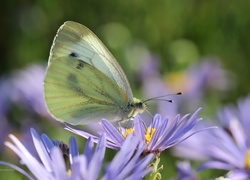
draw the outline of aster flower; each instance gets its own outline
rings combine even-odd
[[[199,160],[205,162],[200,166],[199,170],[208,169],[220,169],[227,170],[230,172],[225,176],[232,179],[250,179],[250,145],[249,141],[250,137],[249,131],[250,127],[250,116],[249,112],[250,106],[250,97],[245,99],[238,102],[238,109],[231,106],[226,107],[219,111],[219,120],[222,127],[213,131],[208,131],[200,134],[200,136],[192,137],[188,140],[178,146],[175,147],[174,151],[176,155],[187,158],[192,159]]]
[[[15,112],[18,111],[20,115],[25,116],[23,119],[29,119],[29,117],[36,116],[48,118],[51,118],[47,110],[44,102],[42,86],[43,86],[43,80],[45,72],[45,66],[39,65],[40,64],[35,64],[25,68],[15,71],[10,74],[0,78],[0,117],[4,117],[10,121],[13,121],[13,116],[10,115],[14,109]],[[15,118],[14,121],[18,121]]]
[[[0,78],[0,150],[2,150],[4,146],[4,143],[3,143],[8,136],[12,128],[11,127],[11,122],[8,116],[9,116],[13,103],[11,100],[11,94],[10,92],[12,88],[10,80],[11,79],[7,76],[3,76],[1,77]]]
[[[34,129],[31,129],[31,131],[33,142],[40,159],[36,159],[29,151],[14,135],[10,135],[11,140],[15,143],[6,142],[6,145],[16,153],[21,160],[22,164],[26,165],[30,172],[30,174],[17,166],[6,162],[0,161],[0,164],[9,166],[18,171],[30,179],[88,179],[93,180],[97,179],[100,173],[105,151],[106,147],[106,135],[104,134],[100,136],[95,151],[92,139],[89,138],[84,149],[84,153],[79,155],[77,144],[75,138],[71,137],[69,143],[69,148],[65,146],[50,140],[48,136],[44,134],[40,137]],[[140,179],[152,170],[150,168],[146,168],[153,156],[153,153],[143,158],[139,157],[144,148],[142,143],[138,145],[138,138],[129,136],[122,146],[120,151],[116,155],[111,163],[105,167],[105,170],[101,179],[106,180],[115,177],[119,179]],[[64,156],[69,157],[70,165],[70,170],[65,166]]]
[[[28,139],[26,137],[27,129],[30,129],[31,126],[37,126],[37,123],[34,123],[34,119],[44,118],[51,119],[51,118],[45,106],[43,95],[42,87],[45,70],[45,66],[35,64],[22,69],[11,72],[11,74],[0,77],[0,125],[1,123],[0,132],[0,149],[2,149],[3,143],[7,137],[9,133],[17,133],[21,132],[21,136],[29,143]]]
[[[43,81],[46,69],[45,66],[34,64],[18,71],[14,72],[10,78],[10,81],[11,87],[9,90],[9,95],[11,100],[30,113],[34,113],[40,116],[46,117],[46,118],[50,117],[48,112],[47,111],[44,100],[43,95]]]
[[[175,101],[171,106],[163,101],[156,101],[157,108],[157,112],[163,115],[167,115],[173,118],[177,112],[188,111],[194,111],[194,109],[204,103],[205,96],[203,95],[207,92],[211,90],[217,93],[223,92],[223,93],[232,87],[233,82],[231,77],[229,73],[223,69],[218,59],[203,59],[198,63],[189,65],[189,67],[182,71],[176,71],[169,73],[163,78],[160,76],[158,66],[153,65],[151,68],[151,71],[147,70],[151,67],[144,68],[145,64],[141,69],[142,79],[143,91],[146,97],[155,97],[161,95],[169,94],[171,92],[182,92],[184,95],[176,97],[171,95],[171,100]],[[157,64],[157,59],[153,58],[151,60],[151,64]],[[151,73],[146,74],[145,71],[146,70]],[[190,102],[192,102],[192,106],[190,106]]]
[[[6,117],[6,113],[8,110],[10,105],[10,101],[6,95],[9,89],[8,90],[9,84],[9,82],[3,78],[0,78],[0,125],[1,123],[0,130],[0,149],[2,149],[3,145],[3,143],[9,132],[11,128],[10,127],[8,121]]]
[[[166,149],[176,145],[180,143],[189,137],[195,134],[200,131],[207,129],[208,128],[198,130],[194,132],[190,133],[190,130],[194,128],[201,119],[202,118],[195,118],[201,109],[199,108],[193,115],[189,117],[189,113],[181,118],[178,114],[174,119],[170,120],[169,118],[162,118],[159,114],[155,115],[151,124],[147,128],[140,116],[136,116],[134,120],[133,127],[131,128],[127,128],[119,127],[118,129],[112,124],[108,121],[104,119],[100,123],[104,131],[107,135],[107,147],[118,150],[121,146],[125,140],[128,134],[132,134],[140,136],[140,142],[144,143],[145,147],[144,153],[159,153]],[[98,142],[98,136],[93,135],[82,130],[74,126],[70,125],[66,123],[66,129],[74,133],[86,138],[92,137],[94,141]],[[98,133],[102,134],[103,132]]]

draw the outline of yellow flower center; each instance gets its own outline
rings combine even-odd
[[[187,91],[187,87],[190,87],[190,85],[186,83],[191,83],[192,85],[192,82],[189,76],[183,72],[179,71],[181,72],[170,73],[169,75],[169,72],[165,78],[164,78],[167,83],[172,87],[173,91],[178,91],[180,89],[183,91],[181,92],[185,92]]]
[[[128,135],[129,134],[134,132],[135,131],[131,128],[127,129],[126,129],[124,133],[122,133],[122,135],[125,139]]]
[[[154,128],[147,128],[145,135],[145,139],[147,144],[150,142],[152,137],[155,132],[156,129]]]
[[[145,135],[145,140],[147,145],[150,141],[151,141],[151,139],[154,134],[156,129],[154,128],[147,128]],[[135,132],[132,128],[128,128],[128,130],[127,128],[123,134],[122,132],[122,136],[125,138],[127,138],[128,135]]]
[[[248,170],[250,170],[250,150],[249,148],[246,154],[245,165]]]
[[[70,177],[71,176],[71,172],[70,168],[67,172],[67,176]]]

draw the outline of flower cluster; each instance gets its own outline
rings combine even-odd
[[[1,123],[0,132],[0,142],[4,142],[7,137],[9,133],[17,133],[26,136],[27,130],[31,127],[36,127],[37,125],[36,121],[39,119],[52,119],[47,111],[44,101],[42,88],[45,71],[45,66],[37,64],[34,64],[20,70],[17,70],[3,77],[0,77],[0,125]],[[2,149],[3,143],[0,143],[0,149]]]
[[[201,109],[199,109],[191,116],[188,114],[182,117],[178,114],[174,119],[162,118],[158,113],[154,116],[153,120],[147,128],[140,116],[136,116],[133,123],[133,127],[129,128],[124,128],[122,127],[116,128],[113,124],[106,120],[101,120],[100,125],[102,126],[103,130],[107,135],[107,147],[118,150],[120,149],[128,134],[133,134],[139,136],[140,142],[144,144],[145,148],[144,152],[145,154],[150,153],[154,153],[156,154],[161,152],[168,148],[176,145],[180,143],[189,137],[201,131],[208,129],[208,128],[199,129],[191,133],[190,132],[197,124],[201,119],[196,117],[198,113]],[[95,142],[99,141],[98,140],[98,136],[95,136],[69,124],[65,123],[66,125],[66,129],[85,138],[92,137]]]
[[[250,179],[250,135],[249,131],[250,123],[249,117],[250,97],[239,102],[238,108],[226,107],[218,112],[219,128],[200,122],[202,118],[197,117],[202,108],[197,109],[194,113],[182,116],[178,114],[184,106],[190,113],[203,99],[199,97],[198,103],[194,101],[195,97],[201,96],[208,87],[218,90],[226,90],[229,84],[220,82],[227,82],[227,75],[216,61],[206,61],[189,69],[184,76],[178,76],[181,80],[179,84],[186,85],[184,89],[187,94],[180,99],[175,101],[174,105],[166,108],[166,103],[157,102],[159,114],[154,115],[150,123],[145,123],[142,116],[136,116],[129,127],[124,128],[118,122],[114,125],[107,119],[101,120],[99,124],[101,128],[95,135],[65,122],[65,129],[87,139],[83,153],[79,153],[78,146],[74,137],[70,137],[68,145],[56,140],[52,140],[45,134],[40,136],[34,129],[30,130],[33,144],[25,138],[26,142],[20,140],[14,135],[9,136],[11,140],[5,143],[21,160],[19,166],[0,160],[1,165],[9,166],[30,179],[101,179],[105,180],[112,179],[142,179],[153,180],[160,179],[162,167],[160,163],[162,152],[171,147],[175,155],[193,160],[203,161],[198,170],[215,168],[229,171],[225,176],[217,179]],[[37,117],[49,118],[49,115],[45,107],[42,92],[42,83],[45,67],[35,65],[24,70],[13,74],[8,81],[0,79],[0,115],[1,121],[0,134],[3,139],[10,129],[8,118],[10,107],[17,104],[20,108],[24,115],[19,119],[33,119]],[[141,80],[144,86],[145,94],[150,97],[170,91],[177,91],[169,78],[165,82],[159,78],[157,63],[152,62],[154,67],[144,67]],[[198,180],[196,172],[189,162],[179,162],[176,164],[177,174],[176,179],[185,180]],[[104,160],[106,148],[110,148],[117,152],[108,164]],[[189,106],[191,100],[195,105]],[[142,77],[146,77],[147,85]],[[216,73],[210,74],[211,69]],[[38,156],[34,156],[33,149]],[[183,82],[189,82],[188,86]],[[0,138],[1,143],[5,140]],[[21,165],[26,166],[23,170]],[[34,78],[30,78],[31,73]],[[189,79],[182,79],[184,77]]]
[[[101,174],[101,165],[102,167],[106,146],[106,134],[101,135],[95,149],[91,138],[90,137],[86,143],[83,155],[79,153],[77,144],[75,138],[71,137],[69,141],[68,155],[70,163],[69,169],[67,169],[63,156],[65,152],[60,149],[54,141],[50,140],[48,136],[44,134],[40,137],[35,130],[31,128],[31,132],[35,148],[39,156],[39,159],[35,158],[24,144],[13,135],[9,135],[13,143],[8,142],[4,143],[17,154],[21,160],[22,164],[26,165],[32,174],[30,174],[22,169],[12,164],[0,161],[0,164],[9,166],[18,171],[30,179],[35,179],[33,178],[42,179],[86,179],[93,180],[97,179],[100,174],[103,180],[114,179],[140,179],[150,172],[153,168],[147,168],[147,166],[153,157],[153,153],[143,157],[140,156],[145,146],[139,142],[139,138],[130,135],[123,144],[120,151],[117,153],[112,162],[105,166],[105,170]]]
[[[200,170],[207,169],[220,169],[227,170],[230,172],[225,176],[231,179],[250,179],[250,135],[249,131],[250,125],[250,116],[249,112],[250,106],[250,97],[239,101],[238,104],[238,109],[232,106],[228,106],[221,109],[218,113],[219,124],[220,128],[212,131],[207,131],[202,133],[198,136],[193,136],[183,143],[179,145],[174,148],[174,152],[176,155],[194,160],[199,160],[204,162],[199,168]]]
[[[232,79],[230,75],[227,71],[223,69],[221,64],[219,60],[214,58],[209,58],[201,59],[199,62],[191,64],[190,66],[186,68],[181,71],[175,71],[171,73],[168,73],[166,77],[162,77],[159,73],[160,69],[159,63],[155,57],[151,57],[150,59],[145,59],[146,62],[142,63],[141,70],[140,78],[142,82],[144,94],[145,97],[154,97],[165,94],[169,94],[169,92],[182,92],[184,95],[176,97],[171,95],[171,100],[175,101],[171,106],[163,101],[156,101],[157,108],[157,112],[164,116],[169,116],[173,117],[178,113],[188,112],[193,111],[198,107],[202,105],[206,100],[205,92],[212,90],[217,93],[226,92],[231,88],[232,84]]]
[[[99,136],[95,136],[76,127],[65,123],[67,130],[84,137],[88,140],[83,154],[79,154],[77,144],[75,138],[71,137],[69,143],[69,148],[64,144],[57,141],[53,141],[46,135],[39,136],[35,130],[31,128],[31,131],[34,147],[39,157],[34,157],[27,147],[13,135],[9,135],[13,143],[8,142],[4,143],[17,154],[21,160],[22,164],[26,165],[30,172],[27,172],[15,165],[0,160],[0,164],[9,166],[23,174],[30,179],[36,178],[41,179],[95,179],[99,178],[104,179],[140,179],[148,174],[149,179],[155,179],[159,174],[159,169],[157,167],[160,161],[159,157],[161,152],[180,143],[199,132],[210,128],[203,128],[190,132],[197,125],[201,118],[197,118],[197,115],[201,109],[199,109],[190,116],[189,114],[182,117],[178,115],[173,119],[163,118],[159,115],[155,115],[152,122],[147,127],[139,116],[136,117],[131,128],[116,127],[106,120],[102,120],[100,123],[103,129]],[[103,160],[106,147],[108,147],[119,151],[111,162],[102,169]],[[69,168],[66,164],[68,158],[69,164]],[[97,143],[95,150],[93,143]]]

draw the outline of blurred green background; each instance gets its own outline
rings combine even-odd
[[[114,1],[108,0],[104,1],[88,0],[78,1],[74,0],[70,1],[48,0],[38,1],[18,0],[6,1],[0,1],[0,21],[2,25],[0,29],[0,44],[1,58],[0,75],[2,76],[10,73],[14,70],[23,68],[36,63],[46,64],[48,59],[50,47],[57,30],[65,21],[70,20],[78,22],[90,28],[104,43],[116,58],[123,68],[127,75],[132,87],[133,91],[139,94],[140,90],[134,77],[140,65],[139,61],[144,55],[148,53],[152,54],[158,58],[160,62],[160,74],[166,76],[171,73],[184,70],[191,65],[200,61],[204,58],[216,58],[220,60],[223,68],[231,74],[229,81],[232,81],[232,88],[221,97],[215,94],[220,105],[229,102],[235,103],[238,98],[249,94],[250,88],[249,80],[250,74],[250,63],[249,59],[250,55],[250,40],[249,36],[250,22],[250,1],[228,1],[224,0],[218,1],[201,1],[195,0],[183,1],[179,0],[173,1],[168,0],[148,1],[140,0]],[[61,137],[65,131],[59,130],[52,132],[57,126],[52,123],[51,127],[45,127],[45,133],[52,134],[58,134],[56,138]],[[169,167],[165,177],[172,177],[175,172],[169,172]],[[174,168],[173,159],[170,158],[173,165],[165,165]],[[44,128],[48,122],[42,123],[38,120]]]
[[[167,72],[182,68],[184,68],[187,64],[206,56],[218,57],[222,62],[224,67],[228,70],[234,73],[237,83],[237,88],[225,99],[230,100],[234,100],[240,96],[248,94],[250,87],[248,82],[250,62],[248,58],[250,53],[250,43],[249,36],[250,18],[249,13],[250,1],[197,1],[193,0],[189,1],[171,1],[167,0],[161,1],[107,1],[103,2],[97,1],[47,1],[2,1],[0,19],[2,24],[0,41],[2,58],[1,63],[1,74],[8,72],[13,69],[20,68],[32,63],[42,62],[46,63],[48,58],[50,46],[58,28],[64,22],[68,20],[76,21],[89,27],[96,35],[101,38],[122,65],[125,58],[122,50],[132,41],[136,41],[147,47],[150,51],[158,56],[161,62],[161,70]],[[122,42],[112,43],[113,40]],[[177,41],[182,43],[176,44]]]

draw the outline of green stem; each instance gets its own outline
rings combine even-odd
[[[153,171],[145,177],[145,180],[159,180],[161,179],[161,175],[160,171],[163,170],[163,165],[161,165],[158,169],[159,162],[160,164],[160,159],[158,155],[154,158],[153,162],[149,165],[149,167],[153,167]]]

